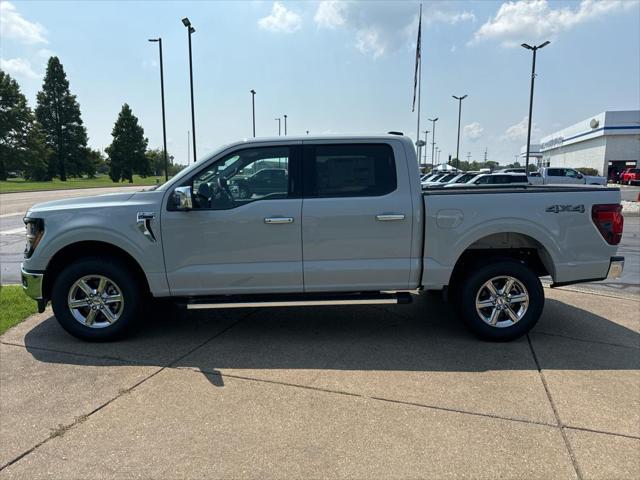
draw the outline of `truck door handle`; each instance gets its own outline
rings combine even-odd
[[[402,220],[406,219],[404,214],[378,214],[380,215],[376,215],[376,220],[379,221],[395,221]]]
[[[268,217],[263,219],[266,224],[289,224],[294,222],[294,218],[290,217]]]

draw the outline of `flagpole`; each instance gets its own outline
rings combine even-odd
[[[416,145],[420,138],[420,123],[421,101],[421,81],[422,59],[422,44],[421,40],[422,34],[421,28],[419,29],[419,33],[418,44],[420,48],[418,62],[419,60],[418,85],[418,99],[417,118],[417,122]],[[418,164],[420,164],[421,152],[421,147],[417,145],[417,152]],[[421,26],[422,6],[421,2],[419,13],[419,25]]]

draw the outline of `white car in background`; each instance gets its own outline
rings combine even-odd
[[[530,175],[530,180],[532,184],[539,185],[569,185],[573,184],[578,185],[596,185],[607,186],[607,179],[602,176],[592,176],[583,174],[575,169],[560,167],[543,167],[537,173],[540,175]]]
[[[524,173],[487,173],[485,174],[478,174],[465,183],[457,183],[445,185],[446,188],[482,186],[504,186],[509,185],[513,186],[518,185],[530,185],[528,178]]]

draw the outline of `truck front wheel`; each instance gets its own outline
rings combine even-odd
[[[540,281],[536,274],[525,265],[514,260],[500,258],[500,260],[478,266],[471,272],[461,284],[458,300],[458,306],[462,319],[475,334],[484,339],[496,341],[507,341],[515,339],[527,333],[537,322],[542,312],[544,304],[544,292]]]
[[[79,338],[88,341],[110,341],[122,336],[134,323],[138,315],[140,303],[140,298],[143,294],[137,286],[134,275],[124,263],[115,259],[106,260],[95,257],[79,259],[61,271],[54,283],[52,293],[52,307],[57,320],[66,331]]]

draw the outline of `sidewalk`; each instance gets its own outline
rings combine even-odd
[[[424,296],[410,306],[341,308],[241,310],[179,314],[151,313],[133,339],[113,344],[86,344],[63,333],[49,311],[33,317],[0,338],[1,424],[0,478],[267,478],[409,478],[640,478],[640,302],[548,288],[544,317],[528,338],[504,344],[482,342],[470,336],[452,314],[449,306]]]

